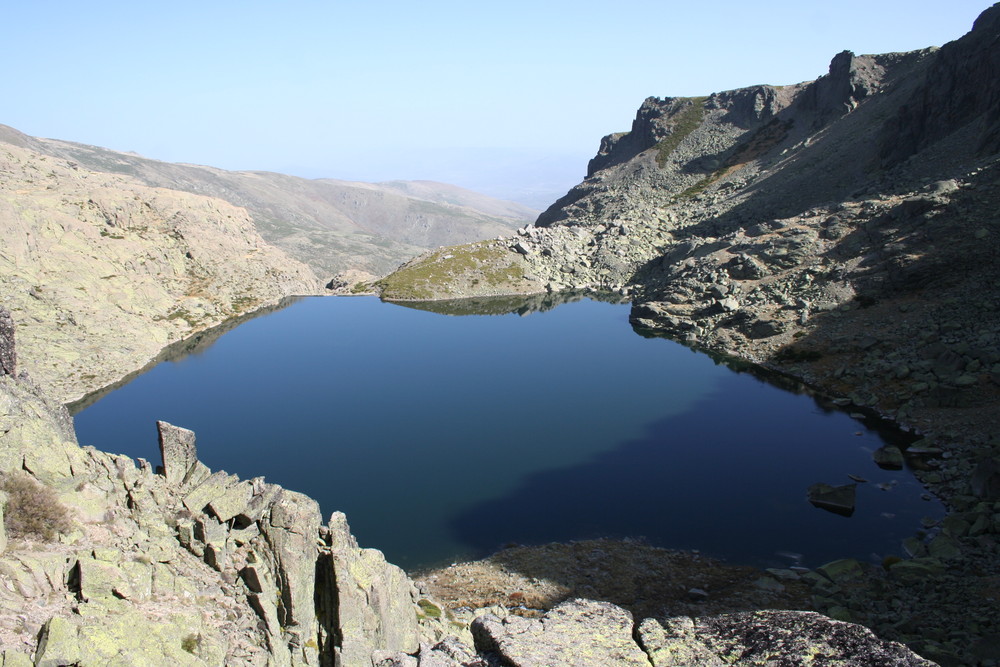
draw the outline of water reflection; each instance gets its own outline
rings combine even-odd
[[[427,301],[390,301],[386,303],[423,311],[452,316],[517,314],[523,316],[535,313],[546,312],[564,304],[577,302],[585,298],[596,301],[615,304],[623,304],[628,302],[627,297],[608,292],[598,292],[590,290],[567,290],[558,292],[524,295],[485,297],[473,297],[460,299]]]

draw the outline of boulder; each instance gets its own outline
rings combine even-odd
[[[898,447],[891,445],[885,445],[873,452],[872,456],[874,461],[880,468],[894,470],[899,470],[903,468],[904,460],[902,452]]]
[[[610,603],[581,599],[575,599],[560,604],[537,620],[514,616],[501,619],[491,614],[479,617],[473,623],[471,628],[478,650],[482,653],[493,653],[499,655],[501,663],[513,667],[540,667],[544,665],[573,665],[577,667],[648,667],[650,661],[633,639],[633,618],[629,612]]]
[[[989,458],[981,460],[970,477],[970,485],[973,495],[988,501],[1000,500],[1000,466],[996,459]]]
[[[169,483],[180,485],[197,462],[195,442],[195,435],[193,431],[175,426],[163,421],[157,421],[157,426],[159,437],[159,445],[162,458],[164,475]]]
[[[837,621],[814,612],[770,610],[738,613],[694,619],[647,619],[640,625],[638,636],[654,667],[673,667],[680,664],[689,667],[720,667],[727,665],[746,667],[761,665],[818,665],[850,667],[931,667],[935,664],[920,657],[901,644],[878,639],[870,630],[859,625]]]
[[[63,665],[74,665],[80,663],[81,655],[76,626],[71,620],[56,615],[48,621],[43,628],[41,633],[34,663],[35,667],[59,667]]]
[[[810,503],[819,508],[845,516],[851,516],[855,509],[856,484],[833,486],[823,483],[817,483],[810,486],[808,490],[808,498]]]

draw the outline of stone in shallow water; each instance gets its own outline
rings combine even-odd
[[[903,468],[904,463],[903,454],[899,448],[891,445],[886,445],[876,450],[873,454],[873,460],[880,468],[894,470],[899,470]]]
[[[841,583],[861,578],[864,574],[861,564],[856,559],[840,559],[825,564],[817,568],[817,572],[821,573],[835,583]]]
[[[823,483],[817,483],[810,486],[808,490],[808,498],[810,503],[819,508],[845,516],[851,516],[855,509],[856,484],[833,486]]]

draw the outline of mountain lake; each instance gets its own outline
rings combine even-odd
[[[871,452],[899,435],[871,420],[861,420],[802,390],[789,391],[748,372],[740,372],[671,340],[639,336],[628,323],[629,306],[583,298],[558,305],[552,297],[446,302],[405,307],[369,297],[309,297],[206,338],[189,353],[161,363],[91,402],[74,416],[80,444],[160,463],[155,423],[159,419],[196,431],[199,459],[211,468],[250,478],[258,476],[317,499],[326,518],[335,510],[344,511],[361,546],[381,549],[389,560],[409,570],[480,557],[509,544],[535,544],[600,537],[641,538],[656,546],[696,550],[734,562],[761,566],[818,565],[835,558],[877,559],[902,552],[900,541],[920,531],[922,517],[940,518],[945,511],[907,471],[882,470],[873,463]],[[856,510],[849,518],[812,506],[806,496],[812,483],[848,484],[858,475]]]

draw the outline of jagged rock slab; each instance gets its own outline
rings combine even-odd
[[[169,483],[178,484],[183,482],[197,462],[197,456],[194,432],[162,421],[157,421],[158,436],[164,475]]]
[[[373,549],[361,549],[352,535],[343,512],[333,512],[328,525],[328,538],[330,546],[330,556],[326,563],[326,575],[334,588],[332,598],[326,601],[335,626],[339,628],[340,642],[334,648],[343,665],[366,664],[373,652],[378,650],[413,654],[419,647],[416,616],[412,592],[413,585],[401,569],[387,562],[380,551]]]
[[[540,619],[529,619],[513,616],[501,620],[491,614],[477,618],[471,627],[480,653],[497,653],[504,664],[513,667],[541,667],[551,665],[573,665],[577,667],[649,667],[649,662],[646,655],[633,640],[633,619],[629,612],[609,603],[578,599],[565,602],[551,610]]]

